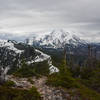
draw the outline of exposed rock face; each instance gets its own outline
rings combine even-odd
[[[37,89],[38,91],[42,96],[40,96],[44,99],[42,100],[80,100],[79,96],[75,95],[76,96],[72,96],[68,93],[69,92],[61,88],[57,88],[49,86],[48,86],[45,84],[47,79],[47,77],[42,77],[38,79],[34,78],[33,77],[34,85]]]
[[[22,58],[26,58],[24,59],[29,60],[30,56],[34,57],[33,58],[37,55],[34,48],[21,43],[19,43],[12,41],[8,40],[10,41],[6,40],[0,40],[0,66],[4,67],[8,66],[12,67],[15,66],[13,67],[18,66],[20,66]]]
[[[7,76],[6,75],[9,69],[9,67],[5,67],[7,68],[0,67],[0,84],[2,84],[7,80]]]
[[[15,84],[14,88],[27,89],[28,89],[32,88],[33,84],[30,83],[27,78],[22,78],[16,77],[12,75],[7,75],[8,79],[9,80],[13,81]]]
[[[45,77],[43,77],[37,80],[35,78],[34,82],[35,80],[35,85],[34,83],[35,86],[42,95],[43,100],[65,100],[70,96],[68,95],[64,96],[65,93],[66,95],[66,92],[64,90],[58,89],[51,87],[50,87],[46,85],[45,84],[47,78]]]
[[[1,74],[3,74],[3,70],[4,69],[0,68],[0,84],[3,84],[5,80],[5,77]]]
[[[50,69],[50,73],[57,72],[59,71],[57,68],[52,65],[52,61],[50,56],[46,54],[45,54],[42,52],[36,49],[34,49],[34,47],[23,43],[19,43],[15,41],[7,40],[0,40],[0,66],[4,69],[6,70],[4,71],[8,71],[8,69],[19,68],[21,67],[23,59],[26,60],[24,61],[28,63],[26,64],[39,63],[37,62],[42,62],[46,60],[48,61],[48,64],[50,68],[49,71]]]

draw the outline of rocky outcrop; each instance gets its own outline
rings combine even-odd
[[[18,68],[22,67],[21,66],[24,58],[25,62],[27,62],[29,64],[35,63],[42,62],[46,60],[47,60],[49,65],[50,65],[50,73],[56,72],[60,71],[55,67],[53,66],[51,62],[52,62],[51,57],[49,55],[45,54],[39,50],[35,49],[34,48],[34,47],[23,43],[19,43],[15,41],[7,40],[0,40],[0,67],[1,65],[3,69],[4,69],[9,66],[9,69],[16,69],[16,67]],[[52,69],[51,67],[52,65]]]
[[[31,77],[31,80],[34,82],[32,83],[31,84],[27,78],[21,78],[15,77],[11,75],[12,76],[8,76],[8,79],[15,82],[16,86],[15,84],[15,87],[12,88],[27,89],[33,88],[32,87],[32,86],[36,87],[38,92],[41,94],[41,98],[44,100],[80,100],[79,96],[77,95],[71,95],[67,90],[63,90],[65,89],[59,87],[59,88],[48,86],[45,84],[47,79],[47,77],[43,76],[42,77],[37,79],[36,77]],[[74,89],[73,91],[75,91]]]

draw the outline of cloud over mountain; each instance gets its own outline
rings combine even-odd
[[[16,33],[24,34],[24,32],[27,32],[28,35],[31,32],[45,31],[55,29],[59,29],[64,28],[62,29],[67,29],[84,32],[83,35],[83,36],[87,37],[91,37],[95,35],[96,38],[99,37],[100,25],[100,12],[99,14],[100,5],[99,7],[100,1],[98,0],[58,0],[0,0],[0,34],[2,34],[2,32],[8,32],[15,33],[16,36]],[[94,34],[97,33],[99,34]]]

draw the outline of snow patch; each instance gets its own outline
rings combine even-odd
[[[36,49],[35,51],[41,54],[37,56],[36,56],[34,60],[26,62],[28,63],[26,64],[31,64],[35,62],[42,62],[46,60],[48,60],[49,67],[50,73],[51,74],[57,72],[59,72],[59,69],[56,67],[52,65],[51,57],[49,55],[45,54],[42,52]]]
[[[47,48],[56,48],[54,49],[58,48],[62,48],[66,45],[64,44],[72,44],[76,46],[80,43],[84,43],[86,42],[82,40],[78,37],[77,37],[75,32],[68,31],[66,32],[62,30],[58,30],[60,31],[53,31],[46,34],[40,35],[34,35],[32,39],[31,37],[29,40],[29,43],[27,44],[33,45],[37,45],[38,44],[40,46],[45,46]]]
[[[9,41],[9,42],[6,40],[1,40],[0,38],[0,47],[5,47],[10,50],[14,51],[15,53],[20,54],[23,52],[25,51],[23,50],[18,50],[18,49],[14,47],[14,43],[13,43]]]
[[[59,72],[59,69],[56,67],[52,65],[51,65],[49,69],[50,70],[50,74],[57,72]]]

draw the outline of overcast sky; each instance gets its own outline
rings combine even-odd
[[[18,34],[22,35],[26,33],[27,35],[32,32],[36,32],[35,33],[56,29],[74,30],[74,31],[82,33],[82,36],[86,38],[92,38],[96,40],[100,40],[100,0],[0,0],[0,34],[7,33],[11,33],[15,35],[19,35]]]

